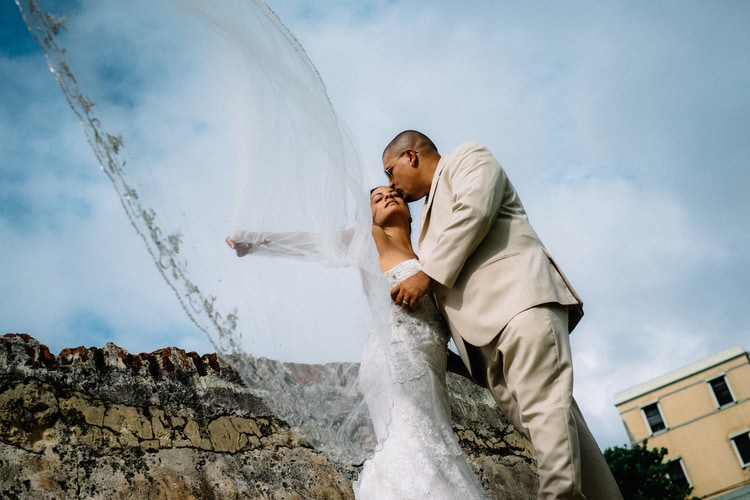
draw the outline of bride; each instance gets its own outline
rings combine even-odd
[[[368,339],[361,365],[360,382],[376,432],[378,444],[373,456],[366,461],[358,479],[353,485],[356,498],[365,499],[424,499],[488,498],[466,460],[453,433],[445,377],[449,356],[458,373],[461,364],[447,348],[449,336],[430,296],[409,305],[391,304],[391,327],[383,365],[376,339]],[[371,192],[372,234],[378,251],[380,268],[391,287],[416,272],[421,268],[410,239],[410,215],[408,205],[398,192],[388,187],[378,187]],[[297,244],[304,246],[305,234],[237,232],[225,239],[240,257],[256,251],[287,252],[289,241],[296,240]]]

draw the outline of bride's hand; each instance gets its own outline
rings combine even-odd
[[[235,251],[238,257],[242,257],[250,253],[252,249],[252,244],[248,243],[238,243],[233,240],[231,236],[227,236],[225,240],[228,245]]]

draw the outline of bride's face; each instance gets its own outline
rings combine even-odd
[[[388,217],[393,213],[405,214],[407,219],[410,220],[409,209],[407,203],[397,190],[385,186],[374,189],[371,193],[371,197],[370,201],[374,223],[378,223]]]

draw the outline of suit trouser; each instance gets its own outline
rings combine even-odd
[[[498,405],[514,426],[530,440],[536,455],[540,485],[538,499],[562,499],[615,500],[622,497],[610,470],[573,397],[573,372],[568,327],[567,308],[556,304],[546,304],[525,311],[515,316],[494,340],[482,348],[468,346],[470,354],[486,372],[487,383]]]

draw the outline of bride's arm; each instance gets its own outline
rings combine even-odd
[[[239,258],[251,253],[262,252],[274,255],[307,259],[321,256],[321,247],[325,245],[324,239],[319,233],[299,232],[260,232],[238,231],[227,237],[225,241],[236,253]],[[348,246],[352,240],[355,228],[349,228],[332,235],[331,241],[344,247]]]

